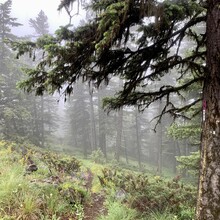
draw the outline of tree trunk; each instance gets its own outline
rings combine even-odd
[[[143,169],[142,168],[141,157],[141,152],[142,154],[141,150],[140,137],[140,119],[138,114],[138,110],[137,107],[135,112],[136,128],[136,136],[137,148],[138,160],[139,170]]]
[[[75,119],[72,123],[71,127],[73,128],[71,130],[76,132],[72,132],[71,137],[71,146],[73,144],[74,149],[75,148],[79,148],[79,141],[77,135],[77,131],[78,131],[76,122]]]
[[[88,137],[85,130],[84,132],[83,130],[83,135],[82,133],[83,138],[82,142],[83,148],[83,154],[85,159],[87,159],[88,155],[88,142],[87,141]]]
[[[158,133],[157,137],[158,139],[158,143],[157,150],[158,148],[157,155],[157,170],[158,174],[160,174],[161,176],[162,172],[162,152],[163,154],[162,150],[163,152],[162,145],[162,135],[163,137],[162,130],[163,130],[162,126],[162,122],[161,121],[158,125]],[[161,114],[162,110],[162,100],[160,100],[159,103],[159,114]]]
[[[122,137],[123,121],[123,108],[119,110],[117,120],[118,118],[117,123],[117,129],[116,144],[115,154],[115,158],[119,163],[121,151]]]
[[[106,159],[107,159],[106,144],[106,127],[105,123],[106,125],[105,119],[106,121],[105,113],[102,107],[102,95],[99,93],[101,93],[99,90],[98,95],[98,101],[99,105],[98,103],[99,120],[99,147],[102,151]]]
[[[183,155],[185,156],[189,156],[190,152],[189,154],[189,144],[188,144],[186,139],[183,140],[183,145],[184,149],[183,149],[184,151]],[[183,178],[187,178],[189,176],[187,170],[188,169],[183,169],[181,175],[182,173],[182,176]]]
[[[33,100],[33,108],[34,108],[33,112],[34,116],[33,115],[34,119],[34,126],[33,130],[34,144],[37,144],[35,145],[40,146],[40,138],[39,123],[39,118],[38,114],[37,105],[36,97],[34,95]]]
[[[45,135],[44,120],[44,99],[42,95],[41,97],[41,102],[40,100],[41,106],[41,111],[40,109],[41,113],[41,129],[40,134],[41,132],[41,137],[40,144],[41,142],[41,147],[44,147],[45,141]]]
[[[203,91],[203,119],[201,141],[201,162],[198,197],[197,201],[196,220],[220,220],[220,17],[219,0],[210,0],[206,2],[208,6],[207,17],[207,73],[205,79]]]
[[[126,163],[129,164],[128,154],[127,149],[128,143],[125,133],[125,131],[123,131],[124,147],[124,154],[126,159]]]
[[[95,117],[94,110],[93,97],[93,93],[91,88],[89,88],[89,92],[90,108],[90,112],[91,128],[91,143],[92,151],[98,150],[97,149],[97,145],[96,130]]]
[[[177,146],[177,141],[174,141],[172,145],[173,149],[173,164],[172,162],[173,166],[173,172],[176,176],[177,172],[177,163],[176,156],[178,156],[177,153],[177,149],[176,144]]]

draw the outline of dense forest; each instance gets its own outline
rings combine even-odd
[[[220,219],[219,174],[218,145],[219,141],[219,76],[219,34],[217,30],[220,15],[218,1],[187,1],[181,0],[149,1],[91,1],[87,2],[64,0],[57,6],[58,10],[64,10],[69,17],[69,23],[59,28],[55,33],[51,33],[47,15],[42,9],[35,17],[29,18],[29,27],[33,30],[29,35],[17,36],[15,29],[24,25],[11,15],[12,1],[8,0],[0,4],[0,144],[2,175],[0,199],[1,209],[0,214],[3,219],[128,219],[180,219],[215,220]],[[76,28],[73,23],[75,14],[71,11],[82,8],[88,13]],[[16,200],[20,196],[20,204]]]
[[[10,17],[10,0],[0,6],[6,14],[2,19],[2,32],[1,79],[2,87],[1,96],[1,134],[3,139],[14,141],[18,143],[28,142],[42,148],[51,148],[58,151],[81,153],[86,158],[93,153],[99,150],[104,154],[104,160],[110,160],[115,159],[117,162],[124,161],[128,164],[130,159],[137,162],[141,171],[145,162],[153,167],[158,174],[161,174],[163,167],[168,169],[175,174],[179,172],[176,169],[177,165],[176,156],[188,156],[192,152],[198,151],[198,146],[200,130],[199,127],[200,118],[196,118],[192,121],[181,119],[174,124],[172,117],[168,116],[158,119],[165,104],[164,100],[158,101],[144,111],[139,111],[138,107],[125,107],[115,111],[108,112],[103,109],[103,97],[112,97],[116,91],[119,91],[123,83],[122,79],[115,77],[109,85],[104,84],[97,88],[86,83],[78,82],[74,85],[71,97],[56,93],[52,95],[48,94],[39,97],[32,93],[27,93],[18,88],[18,84],[26,78],[21,69],[35,68],[36,62],[26,56],[21,59],[16,59],[16,55],[5,42],[4,39],[17,40],[21,39],[11,33],[11,29],[19,25],[15,18]],[[22,40],[27,40],[42,36],[49,36],[49,26],[46,15],[41,10],[36,18],[30,18],[29,23],[33,30],[31,35],[22,37]],[[172,81],[174,85],[176,81],[175,77],[165,77],[164,82]],[[195,93],[196,88],[191,91],[186,92],[185,96],[189,96]],[[37,60],[42,56],[42,52],[39,51],[34,59]],[[180,100],[176,97],[172,98],[178,103]],[[192,128],[195,131],[191,133]]]

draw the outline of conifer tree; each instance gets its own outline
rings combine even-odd
[[[104,80],[107,84],[112,76],[120,76],[125,81],[122,90],[116,94],[114,98],[106,99],[104,103],[107,108],[119,108],[124,105],[137,105],[141,111],[157,100],[165,99],[166,103],[162,109],[162,113],[169,113],[175,117],[180,117],[184,112],[196,104],[203,102],[203,116],[201,146],[201,163],[200,180],[196,215],[198,220],[213,220],[220,219],[220,174],[219,170],[220,164],[220,101],[220,81],[219,77],[220,67],[220,31],[219,27],[220,21],[219,0],[195,1],[176,0],[156,1],[151,0],[143,1],[126,1],[122,0],[98,1],[93,0],[89,7],[97,14],[88,23],[73,30],[64,27],[57,31],[56,36],[48,39],[39,39],[35,43],[31,42],[21,43],[18,49],[18,56],[26,52],[35,49],[44,49],[47,56],[39,64],[36,69],[28,70],[29,79],[20,85],[29,91],[34,88],[37,94],[41,95],[49,88],[53,91],[62,89],[63,84],[67,85],[65,92],[71,94],[73,84],[80,76],[85,80],[94,82],[99,86]],[[196,83],[203,83],[202,95],[183,106],[175,104],[172,100],[172,94],[182,96],[181,91],[186,90]],[[176,82],[185,78],[186,74],[193,76],[182,85],[167,83],[153,90],[151,86],[155,81],[162,80],[164,75],[171,74],[172,70],[176,71]],[[191,39],[192,45],[187,54],[181,53],[181,47],[184,47],[184,41],[187,37]],[[206,32],[196,32],[195,27],[199,24],[206,24]],[[138,30],[139,34],[135,36],[134,29]],[[45,68],[48,64],[50,68],[49,72]]]
[[[27,137],[29,133],[29,124],[30,120],[29,113],[26,107],[24,95],[22,92],[16,89],[16,85],[17,81],[21,79],[22,72],[18,70],[19,62],[13,59],[14,55],[8,46],[5,42],[8,39],[13,40],[17,38],[11,31],[12,28],[20,26],[21,24],[17,22],[17,18],[13,18],[11,15],[11,9],[12,1],[8,0],[0,4],[0,128],[2,137],[8,139],[16,140]]]
[[[53,97],[49,96],[42,96],[39,98],[33,98],[31,102],[32,106],[32,110],[31,112],[33,120],[33,124],[32,122],[33,127],[34,143],[38,146],[44,147],[47,137],[51,135],[53,130],[54,130],[55,125],[54,118],[56,117],[55,110],[57,109],[55,105],[55,101]],[[31,36],[35,38],[37,37],[41,37],[45,35],[49,35],[49,27],[48,18],[42,9],[35,18],[30,18],[29,21],[29,25],[33,28],[35,33]],[[40,52],[37,56],[37,57],[41,57]],[[34,66],[35,65],[34,61],[33,63],[29,63]]]
[[[47,34],[49,34],[49,29],[48,18],[42,10],[38,13],[38,15],[34,20],[33,18],[29,19],[29,23],[30,27],[32,27],[34,29],[37,36],[41,36]]]

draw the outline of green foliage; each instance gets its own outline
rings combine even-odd
[[[191,141],[191,142],[195,142],[197,141],[199,136],[201,133],[201,127],[199,125],[195,124],[190,124],[180,125],[176,123],[175,123],[171,125],[168,130],[168,135],[172,136],[175,139],[181,140],[183,139],[187,139]]]
[[[56,214],[57,215],[62,213],[64,214],[68,212],[71,212],[72,205],[70,205],[69,201],[61,194],[60,194],[59,190],[52,185],[47,185],[49,186],[42,187],[41,192],[41,198],[43,198],[43,202],[44,208],[48,216],[52,216]]]
[[[98,148],[98,150],[92,152],[92,155],[91,153],[90,157],[95,163],[101,163],[101,165],[104,161],[104,155],[100,148]]]
[[[152,212],[147,219],[150,220],[176,220],[178,219],[176,215],[169,213],[169,210],[167,213],[166,211],[162,213],[158,212]]]
[[[7,38],[15,38],[15,34],[14,36],[11,32],[11,27],[14,27],[21,26],[21,24],[15,21],[18,19],[16,18],[11,17],[11,12],[12,0],[8,0],[3,3],[0,3],[0,38],[1,40]]]
[[[200,151],[196,151],[198,152],[193,152],[188,156],[182,156],[176,157],[177,160],[180,164],[178,166],[180,170],[186,170],[190,173],[194,175],[196,177],[197,177],[199,173],[200,161]]]
[[[184,140],[182,141],[187,141],[188,145],[191,147],[199,146],[200,142],[201,129],[201,125],[200,127],[197,122],[195,122],[191,121],[191,123],[185,124],[178,124],[176,123],[169,127],[168,130],[168,135],[172,137],[175,141],[179,141]],[[177,162],[179,162],[178,168],[181,172],[185,172],[186,171],[190,174],[191,174],[193,178],[197,178],[199,173],[200,157],[200,151],[195,151],[197,152],[190,152],[190,155],[186,156],[177,156],[176,158]]]
[[[191,220],[194,216],[195,200],[196,192],[195,188],[181,183],[177,180],[165,180],[161,177],[157,176],[149,176],[139,173],[126,171],[122,169],[118,170],[94,163],[87,163],[88,168],[80,166],[73,158],[65,155],[60,155],[50,152],[46,152],[30,146],[21,148],[14,143],[0,141],[0,167],[1,171],[0,180],[0,216],[6,219],[15,219],[20,218],[25,220],[46,219],[84,219],[87,206],[91,208],[91,204],[99,202],[91,199],[98,195],[105,198],[105,204],[101,208],[106,210],[107,214],[96,217],[101,220],[121,219],[128,220],[138,219],[142,220],[149,219]],[[32,157],[39,168],[37,171],[25,175],[26,158]],[[68,164],[72,162],[77,165],[72,167]],[[88,180],[88,174],[92,174],[92,179]],[[59,162],[64,160],[68,163]],[[52,173],[46,171],[50,169]]]
[[[144,190],[148,182],[148,178],[144,175],[132,175],[132,173],[128,172],[120,172],[114,169],[105,168],[102,170],[103,176],[99,176],[100,183],[107,186],[110,184],[109,186],[112,186],[112,184],[116,187],[118,187],[126,192],[128,192],[130,193]]]
[[[0,203],[1,207],[0,212],[0,216],[9,216],[14,219],[34,220],[35,219],[52,219],[67,218],[68,216],[83,215],[82,207],[85,201],[84,199],[87,194],[86,190],[83,186],[82,182],[78,177],[77,181],[68,180],[70,174],[76,173],[79,168],[79,164],[74,158],[63,157],[63,160],[59,159],[52,154],[40,152],[42,151],[30,148],[24,149],[26,148],[21,149],[15,144],[10,142],[0,141],[0,167],[1,171],[0,180]],[[38,166],[44,166],[44,169],[50,169],[54,171],[52,176],[50,173],[45,174],[32,173],[25,175],[26,158],[33,157]],[[44,161],[45,154],[47,155],[47,161]],[[60,169],[62,165],[64,169]],[[48,159],[51,155],[51,160]]]
[[[118,219],[123,220],[132,220],[137,219],[138,213],[133,209],[129,208],[122,204],[116,201],[114,201],[106,204],[106,206],[108,213],[106,216],[102,216],[97,219],[98,220],[114,220]]]
[[[126,13],[128,9],[128,5],[123,1],[118,1],[118,2],[110,4],[100,16],[99,15],[100,20],[99,24],[97,28],[98,33],[102,34],[101,39],[95,46],[97,53],[101,53],[106,49],[104,48],[109,48],[113,43],[114,42],[116,37],[119,33],[120,27],[123,23],[123,18]]]
[[[193,12],[201,13],[204,9],[198,5],[195,1],[189,1],[187,2],[183,1],[179,1],[175,3],[174,2],[170,0],[167,0],[163,3],[165,3],[165,7],[164,5],[165,11],[165,17],[163,17],[163,21],[162,24],[170,25],[171,23],[168,22],[175,20],[182,20],[188,16],[190,16],[194,13]]]
[[[169,0],[160,2],[150,1],[133,1],[117,0],[99,1],[93,0],[88,7],[93,10],[96,16],[92,18],[86,24],[71,30],[67,27],[62,27],[57,31],[55,36],[41,39],[37,41],[29,51],[36,48],[44,51],[44,55],[34,70],[25,70],[29,77],[20,85],[29,91],[36,90],[36,94],[41,95],[46,91],[52,92],[59,91],[65,86],[64,95],[71,94],[73,90],[73,84],[81,78],[85,81],[92,81],[98,86],[103,82],[108,83],[110,78],[114,76],[118,76],[124,80],[124,85],[122,91],[118,92],[114,98],[105,100],[105,106],[115,109],[119,108],[124,105],[138,105],[141,110],[146,108],[153,102],[165,98],[167,102],[163,112],[170,113],[176,117],[186,109],[173,103],[171,96],[175,94],[182,98],[181,92],[192,88],[193,85],[203,82],[205,70],[204,66],[200,65],[205,57],[204,45],[205,43],[205,37],[201,37],[199,33],[191,31],[197,23],[206,22],[205,9],[195,1],[181,1]],[[174,69],[178,69],[175,73],[176,82],[165,85],[158,86],[156,89],[152,89],[148,86],[161,79],[166,73],[170,73]],[[186,37],[191,37],[191,40],[198,45],[195,51],[192,47],[191,53],[182,55],[180,48]],[[180,85],[178,82],[193,73],[193,78]],[[20,56],[20,47],[23,48],[22,42],[14,47]],[[140,31],[135,36],[134,29]],[[199,103],[200,97],[194,101]],[[66,8],[71,4],[67,3]],[[148,70],[149,74],[145,75]],[[175,48],[174,52],[171,51]]]
[[[123,191],[125,195],[125,202],[132,208],[137,210],[142,213],[147,213],[150,211],[163,213],[168,211],[172,214],[178,216],[178,219],[185,220],[188,213],[188,219],[193,218],[194,213],[185,211],[186,210],[193,210],[196,200],[196,189],[192,187],[173,181],[166,181],[161,178],[156,177],[152,179],[144,175],[136,175],[129,172],[120,172],[116,170],[112,170],[105,168],[103,171],[103,176],[99,176],[100,183],[112,191],[112,189]]]
[[[84,209],[83,204],[82,206],[79,202],[78,204],[75,204],[74,207],[74,211],[76,216],[78,220],[83,220],[84,218]]]
[[[0,187],[0,201],[1,207],[9,208],[14,206],[18,205],[18,201],[14,204],[15,201],[14,200],[19,198],[20,192],[25,189],[26,189],[26,183],[23,178],[22,173],[22,167],[17,165],[15,166],[13,166],[11,165],[10,169],[6,167],[5,166],[5,165],[1,163],[1,171],[2,169],[0,181],[1,182]]]
[[[60,185],[59,191],[60,189],[60,194],[69,202],[67,203],[74,204],[83,204],[87,196],[87,192],[85,188],[83,188],[83,182],[77,182],[77,179],[76,182],[77,183],[65,182]]]
[[[28,140],[33,142],[37,145],[37,138],[41,139],[38,143],[40,146],[39,142],[44,142],[44,138],[42,134],[41,129],[38,129],[37,126],[46,128],[48,126],[41,126],[42,123],[49,125],[51,131],[52,126],[50,118],[47,118],[47,122],[41,118],[40,119],[40,114],[45,116],[45,112],[39,110],[40,108],[39,102],[36,103],[37,98],[33,98],[33,96],[29,96],[18,90],[17,86],[17,82],[22,79],[24,79],[24,75],[23,75],[21,70],[23,66],[26,66],[23,59],[21,62],[15,59],[16,55],[9,47],[13,40],[17,39],[17,37],[11,33],[11,27],[15,27],[21,25],[15,21],[18,19],[11,17],[11,12],[12,0],[4,1],[6,3],[0,3],[0,73],[0,82],[1,92],[0,96],[1,100],[0,107],[0,113],[1,123],[0,128],[2,137],[8,140],[15,141],[22,143]],[[23,43],[19,44],[20,48],[19,55],[24,54],[28,51],[30,56],[35,59],[35,44],[31,42],[26,42],[26,44]],[[15,41],[11,49],[18,44]],[[49,134],[48,130],[44,132],[45,136]],[[34,64],[28,60],[28,65]],[[26,56],[26,60],[28,59]]]
[[[48,167],[51,173],[55,172],[61,172],[65,173],[72,174],[75,172],[79,171],[81,165],[80,161],[73,157],[66,157],[62,156],[62,158],[59,154],[50,152],[40,152],[41,155],[40,155],[44,162]]]

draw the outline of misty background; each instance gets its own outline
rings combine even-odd
[[[174,124],[172,118],[168,115],[164,116],[158,122],[158,116],[164,107],[163,100],[156,102],[143,112],[139,112],[136,107],[125,107],[117,111],[105,112],[102,107],[102,101],[103,97],[114,96],[115,91],[119,91],[123,83],[119,78],[114,78],[108,86],[102,85],[99,90],[94,87],[80,81],[76,85],[70,97],[65,97],[61,94],[45,95],[41,97],[36,97],[33,92],[29,94],[17,89],[17,83],[26,77],[22,71],[22,68],[26,67],[30,68],[35,66],[36,62],[30,59],[27,55],[18,60],[15,53],[4,43],[5,37],[14,40],[35,40],[36,38],[45,34],[53,34],[60,26],[64,26],[68,24],[70,19],[65,10],[58,12],[57,9],[60,2],[59,0],[51,2],[47,1],[13,0],[11,7],[7,8],[7,16],[18,19],[10,23],[2,15],[0,24],[9,27],[9,29],[0,29],[1,35],[1,43],[0,66],[1,70],[0,87],[1,85],[0,104],[0,124],[1,138],[6,138],[10,140],[22,143],[26,141],[43,148],[49,148],[58,151],[79,154],[86,158],[98,152],[103,156],[99,160],[113,160],[137,166],[141,170],[145,168],[146,164],[155,172],[162,173],[164,169],[174,173],[178,173],[176,156],[186,156],[198,149],[199,128],[191,138],[187,135],[179,137],[176,132],[181,125],[189,126],[189,122],[181,119]],[[73,15],[70,29],[78,25],[89,15],[82,11],[77,15],[74,6],[71,14]],[[169,82],[175,84],[176,80],[174,76],[168,75],[159,83]],[[6,8],[5,3],[11,1],[4,1],[0,0],[1,13]],[[173,100],[184,105],[184,100],[179,101],[174,95]],[[197,125],[200,121],[196,117],[193,123]],[[40,51],[36,60],[40,59],[41,54]],[[189,92],[183,95],[189,96],[193,95]]]

